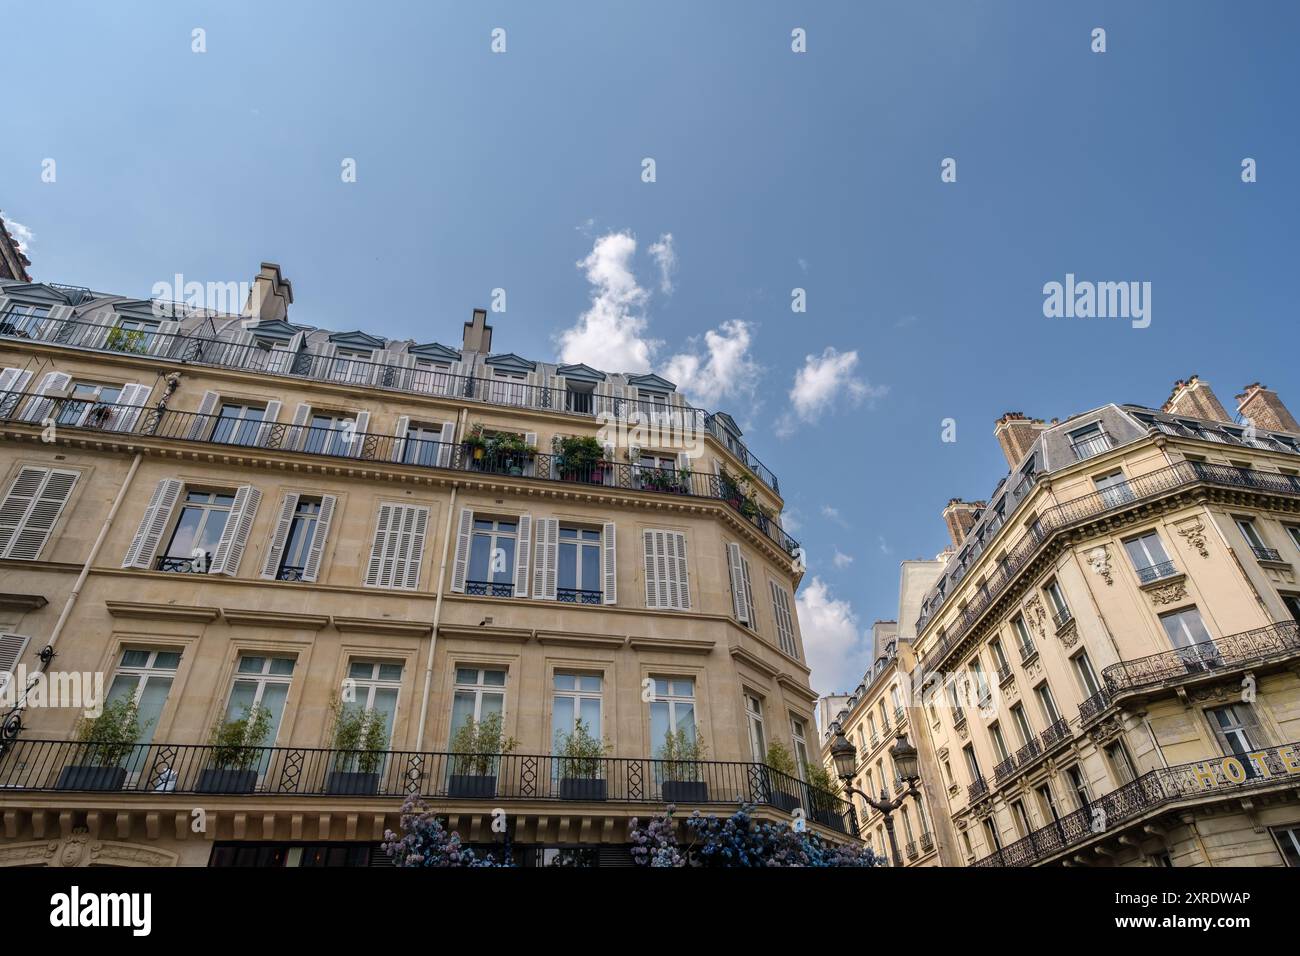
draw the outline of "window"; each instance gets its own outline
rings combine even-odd
[[[794,634],[794,621],[787,591],[774,580],[769,580],[774,616],[776,623],[779,648],[789,656],[798,659],[797,647]]]
[[[1026,837],[1033,829],[1027,810],[1022,800],[1017,799],[1011,802],[1010,806],[1012,811],[1013,818],[1019,837]]]
[[[296,660],[291,657],[276,657],[244,654],[240,656],[225,714],[227,720],[240,720],[254,707],[264,708],[270,713],[270,725],[265,741],[266,746],[273,746],[278,737],[278,728],[281,722]],[[271,757],[268,751],[263,758],[263,769]]]
[[[982,781],[982,776],[976,756],[972,745],[967,744],[962,752],[972,784]]]
[[[601,674],[556,671],[553,678],[552,727],[552,741],[556,749],[560,749],[563,739],[576,731],[580,722],[587,735],[597,740],[603,740],[602,720],[603,678]]]
[[[338,456],[345,456],[351,451],[353,442],[356,438],[357,420],[342,413],[314,412],[311,417],[301,448],[308,453]]]
[[[1023,615],[1017,615],[1012,621],[1012,627],[1017,639],[1022,660],[1022,664],[1027,662],[1037,654],[1036,647],[1027,624]]]
[[[733,542],[727,544],[728,569],[733,603],[733,613],[737,619],[751,629],[756,629],[756,625],[749,562],[742,552],[739,545]]]
[[[806,775],[806,769],[809,763],[804,722],[799,718],[791,716],[791,725],[792,739],[798,775],[802,778]]]
[[[651,743],[656,750],[664,744],[670,734],[683,733],[688,740],[694,740],[696,736],[694,682],[692,678],[655,678],[653,683],[655,696],[650,705]]]
[[[1127,750],[1121,741],[1116,741],[1104,748],[1104,752],[1110,765],[1118,786],[1123,786],[1136,779],[1136,774]]]
[[[1044,683],[1035,687],[1035,694],[1037,698],[1045,720],[1049,727],[1055,724],[1060,718],[1060,714],[1049,686]]]
[[[1044,589],[1053,612],[1053,619],[1056,626],[1060,628],[1070,621],[1072,616],[1057,580],[1053,578],[1047,584]]]
[[[908,845],[913,844],[915,839],[912,826],[908,807],[905,805],[901,807],[901,818],[903,826],[905,841]]]
[[[370,350],[340,347],[336,350],[332,363],[332,373],[330,377],[336,381],[355,383],[368,383],[370,379],[370,371],[373,354]]]
[[[977,653],[972,659],[970,665],[979,704],[982,708],[988,706],[991,701],[991,691],[983,667],[982,661]]]
[[[1086,427],[1070,433],[1071,446],[1077,460],[1083,460],[1094,456],[1110,448],[1111,444],[1108,434],[1102,430],[1100,423],[1095,423]]]
[[[292,581],[305,581],[305,572],[309,557],[309,552],[321,514],[321,499],[302,497],[297,500],[291,519],[282,554],[275,576],[277,580]]]
[[[115,327],[108,331],[104,346],[108,350],[141,354],[148,354],[155,343],[155,338],[161,323],[153,320],[125,317],[120,317]]]
[[[683,610],[691,610],[691,605],[687,561],[687,543],[685,533],[660,530],[644,530],[643,535],[644,570],[647,608]]]
[[[1077,809],[1082,810],[1090,804],[1090,796],[1086,781],[1083,776],[1080,768],[1077,764],[1068,768],[1065,773],[1070,785]]]
[[[1260,771],[1249,758],[1249,754],[1266,745],[1255,715],[1250,705],[1239,703],[1209,709],[1206,713],[1224,754],[1238,757],[1248,777],[1258,776]]]
[[[1278,552],[1268,547],[1258,532],[1253,519],[1240,517],[1236,519],[1237,525],[1256,558],[1263,561],[1280,561],[1280,556]]]
[[[602,541],[601,530],[561,525],[559,529],[558,576],[557,600],[568,603],[591,604],[600,604],[602,600],[602,585],[601,562]]]
[[[456,668],[450,733],[450,742],[454,742],[459,731],[471,721],[479,723],[489,716],[496,715],[503,719],[507,671],[499,669],[460,666]]]
[[[1139,536],[1125,540],[1123,544],[1137,573],[1141,583],[1148,583],[1168,576],[1174,573],[1174,566],[1167,553],[1157,532],[1152,531]]]
[[[1282,593],[1280,596],[1287,611],[1295,621],[1300,622],[1300,595],[1292,593]]]
[[[1286,867],[1300,867],[1300,826],[1292,826],[1290,827],[1275,827],[1270,830],[1276,842]]]
[[[1293,544],[1297,550],[1300,550],[1300,526],[1292,525],[1287,525],[1286,530]]]
[[[217,443],[250,446],[258,445],[267,411],[265,406],[247,404],[227,401],[221,404],[210,440]]]
[[[1003,648],[1001,640],[995,638],[989,642],[990,650],[1000,679],[1010,672],[1010,667]]]
[[[565,403],[565,410],[572,413],[581,414],[591,414],[594,409],[594,383],[566,382]]]
[[[878,732],[874,714],[868,712],[866,716],[870,734],[871,745],[874,746],[878,741]]]
[[[1010,755],[1008,751],[1005,739],[999,724],[996,722],[989,726],[989,732],[994,748],[995,754],[999,762],[1006,761]]]
[[[453,432],[440,425],[409,423],[405,430],[402,457],[402,463],[430,467],[448,467],[450,463],[450,445],[443,442],[450,442]]]
[[[507,597],[512,597],[518,527],[516,519],[495,519],[475,515],[473,522],[467,579],[464,592],[468,594]]]
[[[1034,739],[1035,735],[1024,708],[1021,704],[1015,704],[1010,709],[1021,744],[1026,746]]]
[[[62,404],[55,418],[58,425],[80,426],[89,423],[101,426],[107,423],[120,398],[124,387],[120,385],[85,381],[74,381],[71,385],[69,396]]]
[[[1071,658],[1076,674],[1083,689],[1085,698],[1090,698],[1100,693],[1100,685],[1086,651]]]
[[[0,316],[0,334],[11,335],[25,333],[33,338],[33,330],[39,327],[51,315],[51,308],[47,306],[35,305],[16,302],[9,302]]]
[[[962,830],[961,835],[966,858],[968,862],[975,858],[975,853],[971,839],[970,834],[968,830]]]
[[[189,490],[185,495],[182,507],[168,545],[157,560],[157,570],[186,573],[205,573],[210,569],[213,555],[217,549],[231,512],[235,497],[232,493]]]
[[[62,513],[80,476],[78,471],[22,467],[0,501],[0,558],[35,560],[39,557]]]
[[[421,506],[380,503],[370,557],[364,577],[364,586],[413,590],[418,587],[430,509]]]
[[[1094,478],[1094,484],[1106,508],[1111,508],[1119,506],[1135,499],[1135,495],[1128,484],[1122,471],[1117,471]]]
[[[1002,848],[1001,842],[995,820],[992,816],[984,819],[983,824],[990,852],[1000,852]]]
[[[147,745],[153,738],[162,710],[172,686],[181,656],[179,651],[128,648],[123,650],[105,701],[112,703],[129,695],[137,700],[140,732],[136,742]]]
[[[766,746],[763,728],[762,703],[758,697],[749,693],[744,693],[744,700],[745,710],[749,740],[752,758],[756,763],[764,763],[766,759]]]
[[[403,664],[396,662],[353,660],[348,667],[347,690],[351,691],[350,695],[345,691],[344,700],[366,711],[374,711],[383,715],[386,740],[391,742],[403,669]],[[353,696],[353,701],[347,701],[347,696]]]
[[[1050,784],[1045,782],[1037,788],[1037,794],[1044,817],[1055,823],[1059,823],[1061,815]]]

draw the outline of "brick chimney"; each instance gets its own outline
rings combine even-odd
[[[1228,422],[1232,420],[1207,383],[1200,380],[1195,374],[1186,379],[1175,381],[1171,395],[1162,408],[1165,413],[1215,421]]]
[[[464,323],[463,342],[463,347],[465,351],[483,354],[491,354],[492,327],[486,324],[486,309],[473,309],[472,321]]]
[[[292,283],[283,277],[280,266],[276,263],[262,262],[258,273],[254,278],[248,301],[244,307],[243,314],[261,321],[268,320],[287,320],[288,305],[293,302]]]
[[[1018,466],[1033,444],[1039,432],[1046,427],[1041,419],[1030,419],[1021,412],[1007,412],[996,421],[994,433],[1007,459],[1010,468],[1014,469]]]
[[[1300,425],[1274,391],[1258,382],[1245,387],[1243,393],[1236,396],[1238,413],[1259,429],[1300,433]]]
[[[987,505],[987,501],[966,502],[958,498],[952,498],[943,510],[942,516],[947,526],[954,548],[959,547],[975,524],[979,513]]]

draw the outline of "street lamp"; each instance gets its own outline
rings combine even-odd
[[[856,749],[845,736],[842,727],[837,723],[831,726],[835,736],[830,751],[837,774],[841,778],[848,793],[860,795],[866,803],[883,814],[883,822],[888,835],[892,857],[895,865],[902,865],[893,826],[891,813],[900,807],[908,796],[921,797],[916,785],[919,778],[917,749],[909,743],[904,732],[899,731],[896,741],[889,751],[894,766],[907,788],[892,800],[880,800],[852,786],[857,763]]]

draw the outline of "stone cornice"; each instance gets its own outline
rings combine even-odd
[[[510,628],[491,625],[471,626],[473,625],[440,624],[439,629],[439,636],[448,637],[457,637],[475,639],[504,640],[525,643],[533,636],[533,631],[525,628]]]
[[[342,633],[364,633],[414,637],[423,637],[432,633],[432,624],[420,622],[383,618],[343,617],[335,615],[332,619],[333,626]]]
[[[256,609],[222,608],[222,616],[226,622],[234,626],[244,626],[320,630],[329,624],[330,619],[328,615],[317,615],[282,612],[274,612]]]
[[[563,631],[537,630],[535,634],[537,641],[544,645],[594,647],[603,647],[613,649],[622,648],[626,643],[626,637],[618,635],[597,634]]]
[[[221,609],[214,607],[165,605],[139,602],[105,601],[105,605],[111,615],[118,618],[153,620],[163,620],[193,623],[209,623],[217,619]]]
[[[709,655],[717,643],[711,640],[673,639],[632,636],[628,638],[628,644],[633,650],[661,651],[691,654]]]

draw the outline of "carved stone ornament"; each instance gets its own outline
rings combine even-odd
[[[1151,589],[1149,593],[1155,605],[1168,605],[1185,599],[1188,593],[1184,583],[1180,581]]]
[[[1096,724],[1088,730],[1089,737],[1095,745],[1100,746],[1109,742],[1120,734],[1124,728],[1118,715],[1112,715]]]
[[[1085,556],[1094,573],[1102,577],[1107,585],[1113,585],[1113,577],[1111,569],[1111,557],[1109,547],[1104,544],[1090,550]]]
[[[1044,636],[1045,630],[1044,625],[1047,615],[1039,597],[1036,592],[1025,605],[1025,615],[1040,638]]]
[[[1068,621],[1057,630],[1056,635],[1066,649],[1071,648],[1078,642],[1078,630],[1075,618],[1071,617]]]
[[[1209,558],[1209,552],[1206,542],[1205,527],[1199,516],[1177,528],[1177,533],[1185,539],[1190,547],[1195,548],[1202,557]]]
[[[133,844],[92,839],[86,827],[78,827],[62,840],[42,840],[0,847],[0,867],[40,865],[63,867],[111,866],[175,866],[179,856],[172,851]]]

